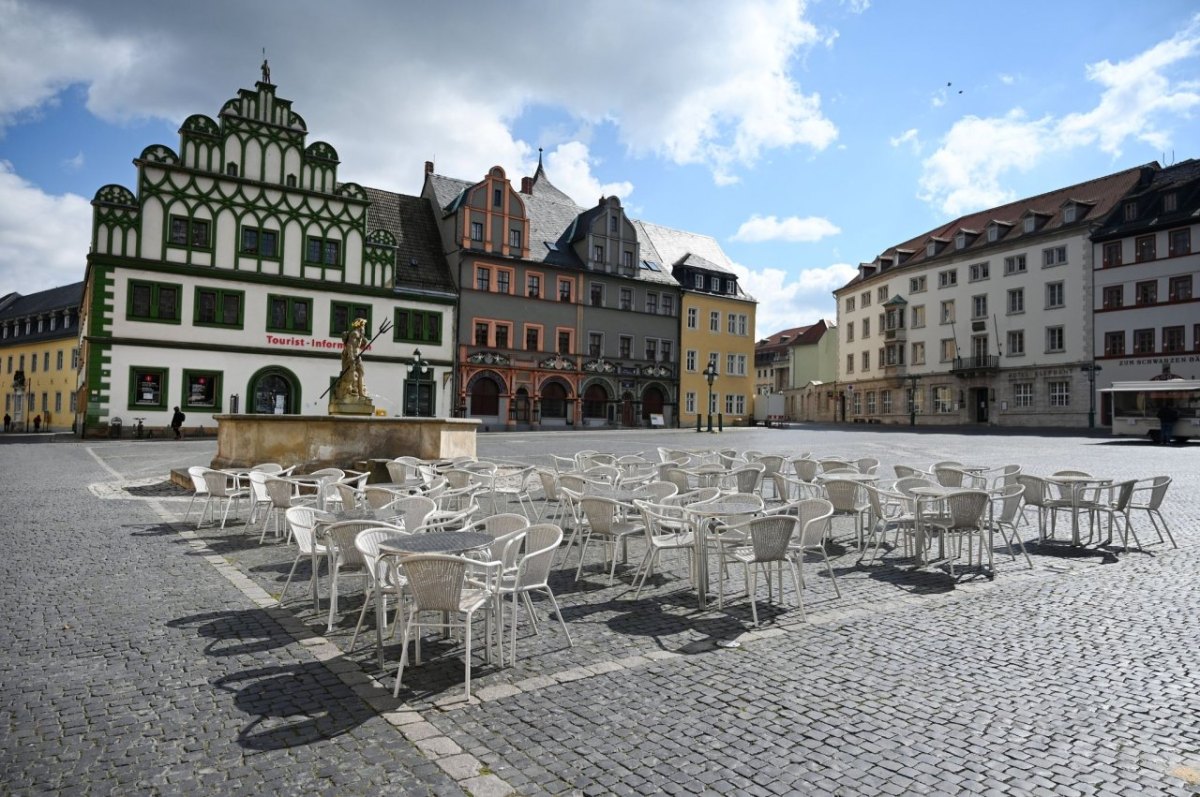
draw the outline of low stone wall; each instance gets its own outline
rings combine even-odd
[[[475,456],[478,421],[473,419],[364,417],[355,416],[259,415],[216,415],[218,451],[211,465],[215,468],[242,468],[265,462],[276,462],[285,466],[296,465],[299,473],[326,467],[352,468],[354,463],[370,458],[391,458],[406,455],[427,459]]]

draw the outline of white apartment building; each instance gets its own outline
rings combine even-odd
[[[1088,371],[1092,362],[1091,287],[1093,249],[1089,237],[1090,227],[1103,220],[1125,195],[1154,176],[1157,164],[1125,171],[961,217],[883,252],[871,262],[860,264],[858,277],[834,293],[838,303],[839,358],[836,396],[848,421],[932,424],[977,424],[1011,426],[1086,426],[1089,406]]]
[[[1160,170],[1147,186],[1126,196],[1092,237],[1094,333],[1097,390],[1119,381],[1145,381],[1161,374],[1166,367],[1175,375],[1200,379],[1200,258],[1196,243],[1200,230],[1196,215],[1200,212],[1200,161],[1193,159]],[[1111,424],[1109,394],[1100,393],[1100,424]]]

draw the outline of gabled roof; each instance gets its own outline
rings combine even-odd
[[[1147,164],[963,216],[946,223],[887,249],[879,258],[892,258],[896,251],[908,251],[912,254],[903,263],[876,270],[860,270],[860,274],[838,290],[843,290],[866,280],[901,269],[907,269],[974,252],[985,254],[992,249],[1018,244],[1023,240],[1068,228],[1076,228],[1084,232],[1100,218],[1104,218],[1117,203],[1142,180],[1147,180],[1160,169],[1156,162]],[[979,236],[962,249],[941,248],[933,255],[927,255],[925,244],[931,240],[947,242],[959,228],[981,229],[990,223],[998,223],[1009,229],[995,241],[989,241],[986,235]],[[1074,222],[1064,223],[1060,210],[1070,200],[1074,200],[1082,206],[1091,208],[1090,212],[1079,214]],[[1031,213],[1047,217],[1047,221],[1031,233],[1025,233],[1018,221]]]
[[[368,213],[368,233],[382,229],[390,233],[396,241],[395,285],[398,290],[409,289],[452,293],[456,290],[442,250],[437,223],[429,203],[420,197],[408,196],[368,187],[363,187],[371,204]]]
[[[80,281],[27,295],[9,294],[15,298],[0,310],[0,320],[16,319],[79,307],[83,294],[84,282]]]

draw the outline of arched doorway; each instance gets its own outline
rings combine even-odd
[[[473,416],[499,416],[500,385],[493,379],[489,377],[482,377],[476,379],[473,383],[469,394],[470,398],[470,406],[467,414]]]
[[[561,382],[552,381],[543,385],[540,399],[541,415],[542,424],[556,425],[565,424],[568,420],[568,393],[566,388]]]
[[[301,398],[299,384],[294,374],[282,368],[272,367],[261,370],[253,375],[249,381],[245,411],[254,414],[295,414],[301,405]]]
[[[606,389],[600,384],[594,383],[584,390],[582,414],[585,420],[591,419],[607,420],[606,411],[609,395]]]
[[[664,421],[665,423],[664,407],[665,409],[666,398],[662,390],[658,386],[651,385],[644,389],[642,396],[642,408],[641,415],[643,422],[649,424],[651,414],[664,415]]]
[[[634,398],[631,392],[626,391],[622,396],[621,412],[622,422],[622,426],[633,426],[635,423]]]
[[[527,388],[519,388],[514,398],[514,418],[517,423],[528,423],[530,419],[530,398]]]

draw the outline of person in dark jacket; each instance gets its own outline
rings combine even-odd
[[[1179,417],[1179,413],[1172,403],[1166,402],[1159,410],[1157,416],[1160,422],[1160,431],[1159,442],[1164,445],[1170,445],[1174,436],[1174,426]]]
[[[182,439],[181,429],[186,417],[179,407],[175,405],[174,412],[170,425],[175,435],[175,439]]]

